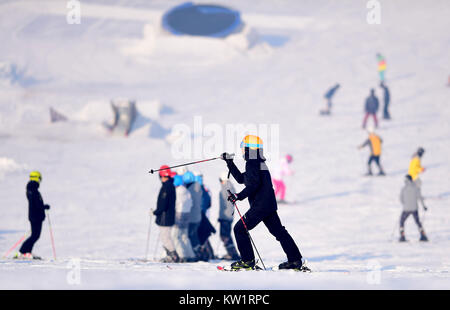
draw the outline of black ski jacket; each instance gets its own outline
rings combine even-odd
[[[379,106],[379,101],[377,97],[375,96],[370,96],[366,99],[365,110],[367,113],[376,114],[378,110]]]
[[[161,188],[159,194],[157,202],[157,209],[153,212],[156,217],[156,224],[160,226],[173,226],[175,222],[175,209],[176,193],[175,188],[173,183],[173,179],[169,179],[169,180],[163,183]]]
[[[38,189],[39,187],[39,183],[35,181],[29,181],[26,187],[26,194],[28,201],[29,209],[28,218],[30,222],[40,222],[44,221],[45,217],[45,209],[49,209],[49,205],[44,205],[42,197]]]
[[[238,200],[243,200],[247,197],[251,208],[262,212],[263,213],[269,213],[277,210],[277,204],[270,173],[263,159],[246,159],[246,165],[245,172],[241,173],[232,160],[227,161],[227,165],[232,175],[239,184],[244,184],[245,188],[239,193],[237,195]]]

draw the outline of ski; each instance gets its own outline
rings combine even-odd
[[[220,265],[216,266],[217,270],[222,271],[234,272],[247,271],[288,271],[305,272],[311,273],[312,271],[310,268],[304,265],[300,268],[292,269],[281,269],[280,270],[278,266],[269,267],[264,270],[264,269],[256,265],[254,268],[250,269],[239,269],[235,270],[224,266]]]

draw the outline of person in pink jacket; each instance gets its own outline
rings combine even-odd
[[[288,154],[280,159],[278,163],[274,167],[272,171],[272,181],[274,185],[275,189],[275,193],[278,203],[285,203],[286,186],[283,180],[285,176],[293,175],[295,173],[290,168],[290,164],[293,160],[292,156]]]

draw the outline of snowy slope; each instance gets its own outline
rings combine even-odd
[[[382,1],[382,25],[367,25],[365,1],[260,1],[255,8],[252,1],[227,1],[226,4],[242,11],[244,20],[258,34],[249,50],[241,47],[246,38],[237,37],[234,42],[194,38],[172,38],[157,28],[159,15],[179,1],[83,1],[81,25],[66,24],[64,2],[50,0],[37,7],[24,0],[0,2],[0,41],[7,42],[0,51],[0,62],[16,66],[21,73],[16,79],[2,78],[0,88],[0,250],[4,253],[28,228],[25,189],[28,170],[39,169],[43,175],[41,193],[48,204],[56,242],[57,262],[14,263],[9,260],[0,260],[0,288],[173,289],[342,289],[418,289],[450,288],[450,231],[449,227],[450,171],[450,120],[449,89],[445,84],[450,73],[449,2],[437,0],[424,5],[422,1]],[[185,160],[173,158],[170,145],[162,137],[176,124],[194,125],[194,116],[201,116],[204,124],[278,124],[280,129],[280,152],[293,154],[296,174],[287,180],[287,199],[295,203],[279,207],[280,217],[316,273],[302,274],[288,272],[220,273],[214,269],[219,262],[169,265],[157,263],[143,264],[134,260],[144,256],[150,208],[154,207],[159,185],[159,179],[146,172],[165,163],[176,164]],[[384,178],[363,178],[368,150],[358,151],[356,147],[367,138],[361,127],[363,103],[372,87],[380,98],[375,53],[380,51],[388,59],[387,79],[392,93],[391,122],[382,121],[379,132],[384,141],[383,164],[388,175]],[[418,146],[425,146],[423,189],[429,209],[424,224],[431,242],[419,244],[417,228],[410,218],[405,232],[411,243],[397,244],[397,224],[401,209],[398,198],[411,156]],[[142,114],[152,120],[150,125],[146,123],[127,139],[108,136],[100,123],[113,117],[107,102],[114,97],[128,97],[140,102],[159,102],[173,111],[155,119],[142,108]],[[267,266],[286,260],[280,247],[262,224],[251,233]],[[226,168],[222,161],[214,161],[198,166],[213,194],[212,223],[217,226],[218,175]],[[323,93],[337,81],[343,86],[335,96],[332,118],[320,118],[317,111],[324,106]],[[47,223],[34,251],[50,260],[52,252]],[[72,286],[67,281],[72,259],[80,259],[81,286]],[[70,118],[70,122],[50,124],[48,110],[51,105]],[[157,244],[157,226],[151,229],[150,257]],[[381,268],[380,284],[370,284],[373,268]],[[225,252],[215,234],[210,241],[221,256]],[[237,142],[229,152],[240,153]],[[248,208],[247,202],[240,202],[242,212]]]

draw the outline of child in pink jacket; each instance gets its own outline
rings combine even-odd
[[[294,175],[293,169],[292,171],[289,166],[293,159],[291,155],[288,154],[280,159],[281,160],[277,163],[272,171],[272,180],[274,187],[276,196],[279,203],[285,203],[285,199],[286,187],[284,181],[284,176]]]

